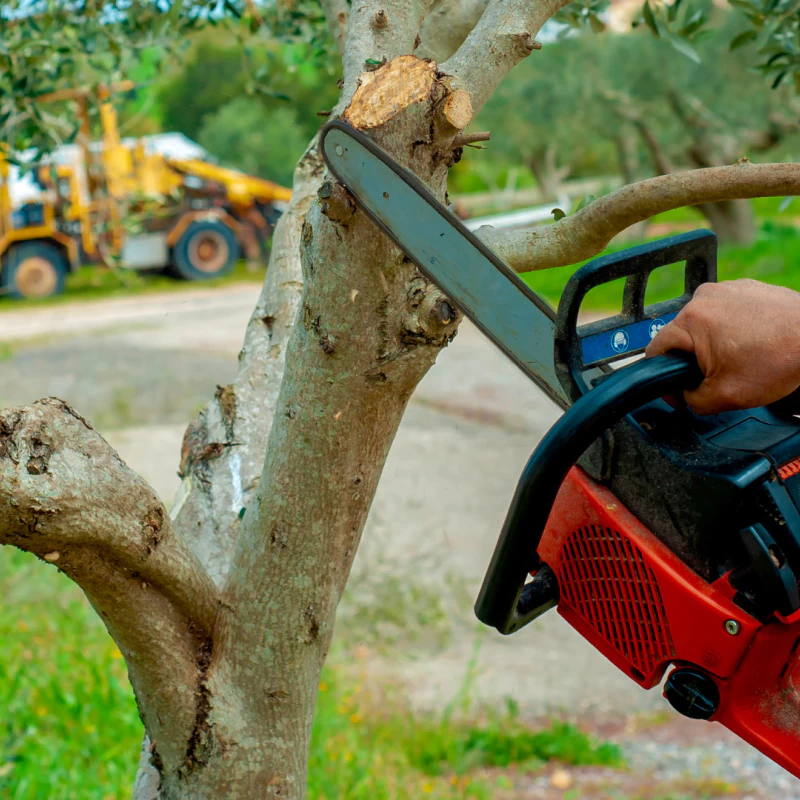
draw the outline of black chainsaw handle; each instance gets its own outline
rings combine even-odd
[[[576,401],[550,429],[531,456],[520,479],[475,606],[475,613],[479,620],[505,634],[513,633],[558,603],[558,586],[552,570],[541,562],[537,551],[558,492],[569,471],[588,448],[604,431],[641,406],[658,398],[697,386],[704,377],[693,355],[673,350],[669,354],[639,361],[618,370]],[[525,585],[526,577],[536,569],[536,575]]]

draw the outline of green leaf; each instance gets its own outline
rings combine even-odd
[[[686,40],[674,35],[668,35],[667,39],[673,48],[692,61],[697,64],[703,63],[699,54],[691,44]]]
[[[697,11],[686,21],[683,27],[679,30],[678,35],[684,37],[688,37],[701,28],[706,23],[707,19],[703,11]]]
[[[760,11],[757,5],[749,0],[728,0],[729,4],[734,7],[739,8],[745,11],[748,11],[753,13],[760,14]]]
[[[650,0],[646,0],[643,10],[644,19],[646,23],[656,37],[660,37],[660,33],[659,26],[649,1]]]
[[[367,58],[364,63],[369,66],[381,66],[383,62],[380,60],[375,59],[371,58]]]
[[[741,33],[734,37],[730,44],[729,49],[732,51],[737,49],[751,42],[757,38],[757,32],[750,30]]]
[[[668,6],[667,17],[668,15],[668,21],[672,22],[676,19],[682,0],[675,0],[672,4]]]
[[[579,211],[587,206],[596,199],[594,195],[589,194],[583,197],[577,207],[575,212]]]
[[[566,217],[565,213],[561,208],[556,208],[551,211],[555,221],[558,221]]]
[[[606,26],[604,22],[595,14],[589,14],[589,22],[590,26],[594,32],[598,33],[602,33],[606,30]]]

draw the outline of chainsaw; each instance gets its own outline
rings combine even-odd
[[[335,120],[324,128],[321,147],[327,166],[369,216],[417,265],[564,413],[536,447],[521,476],[475,606],[479,620],[503,634],[513,634],[552,608],[610,661],[646,690],[662,684],[664,696],[677,711],[692,719],[717,721],[800,778],[800,421],[786,404],[700,417],[675,399],[704,378],[693,355],[677,352],[636,360],[659,330],[679,313],[702,283],[716,281],[717,242],[712,231],[694,231],[597,258],[572,274],[555,312],[427,190],[419,179],[394,161],[361,132]],[[625,279],[621,311],[606,319],[579,325],[581,307],[589,290],[618,279]],[[678,297],[648,306],[645,291],[654,270],[683,263],[685,291]]]

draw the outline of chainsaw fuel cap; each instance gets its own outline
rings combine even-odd
[[[720,692],[715,682],[709,675],[702,671],[691,667],[676,668],[670,675],[665,683],[664,696],[676,711],[690,719],[708,720],[716,713],[720,704]]]

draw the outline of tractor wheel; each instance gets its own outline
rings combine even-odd
[[[189,225],[174,247],[172,260],[168,270],[173,277],[185,280],[205,280],[221,276],[231,271],[240,255],[240,246],[233,231],[223,223],[218,221],[198,221]]]
[[[0,271],[0,295],[7,295],[13,298],[30,298],[39,299],[63,293],[68,267],[66,260],[62,252],[53,245],[38,241],[16,243],[9,248]]]

